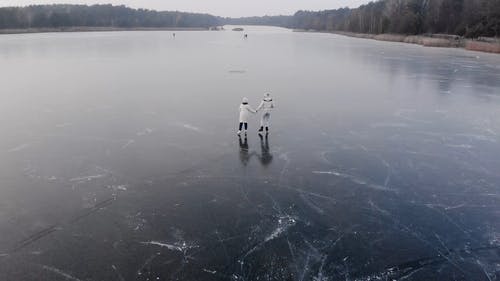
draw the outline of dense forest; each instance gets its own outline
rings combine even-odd
[[[500,36],[500,0],[378,0],[353,9],[345,8],[315,12],[311,11],[299,11],[292,16],[274,16],[235,18],[223,18],[205,14],[199,14],[176,12],[163,12],[141,9],[133,9],[123,6],[101,5],[37,5],[21,7],[0,8],[0,29],[52,28],[69,27],[112,27],[123,28],[146,27],[201,27],[205,28],[227,24],[268,25],[300,29],[323,31],[340,31],[376,34],[388,33],[403,34],[417,34],[436,33],[453,34],[468,37],[477,37],[481,36],[496,37]]]
[[[52,28],[69,27],[113,27],[122,28],[145,27],[181,27],[185,28],[194,27],[207,27],[219,25],[219,18],[206,14],[198,14],[178,12],[160,12],[142,9],[133,9],[123,6],[101,5],[32,5],[34,6],[19,7],[0,8],[0,29]]]
[[[256,18],[233,19],[232,23],[241,24],[270,24],[278,26],[300,29],[323,31],[340,31],[377,34],[387,33],[404,34],[412,35],[417,34],[434,33],[453,34],[468,37],[476,37],[483,36],[496,37],[500,36],[500,0],[379,0],[353,9],[345,8],[315,12],[311,11],[299,11],[289,18],[281,16],[275,17],[262,17],[260,21]]]
[[[343,31],[378,34],[383,33],[412,34],[435,33],[455,34],[467,37],[490,36],[500,36],[500,0],[382,0],[363,5],[355,9],[348,8],[315,12],[299,11],[293,16],[291,27],[298,28],[331,31]]]

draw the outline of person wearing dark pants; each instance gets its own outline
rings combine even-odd
[[[255,114],[257,111],[251,107],[248,103],[248,100],[245,96],[242,101],[242,103],[239,108],[240,113],[239,116],[239,129],[237,132],[238,136],[239,134],[240,136],[243,131],[243,127],[244,129],[245,136],[247,134],[248,126],[248,121],[250,114],[251,113]]]

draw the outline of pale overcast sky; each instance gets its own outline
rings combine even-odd
[[[136,8],[145,8],[159,10],[172,10],[208,13],[219,16],[229,16],[233,17],[246,16],[260,16],[265,15],[292,14],[298,10],[316,10],[333,9],[346,6],[353,7],[369,2],[369,0],[0,0],[0,6],[22,6],[32,4],[50,4],[54,3],[85,4],[108,3],[119,5],[120,4]]]

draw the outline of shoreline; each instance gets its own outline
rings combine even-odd
[[[179,27],[134,27],[130,28],[108,27],[63,27],[61,28],[36,28],[14,29],[0,29],[0,35],[17,34],[47,33],[70,32],[98,32],[131,31],[207,31],[212,30],[212,28],[196,27],[191,28],[189,27],[185,28]]]
[[[488,38],[469,39],[461,37],[457,35],[439,34],[417,35],[387,34],[376,34],[358,33],[339,31],[321,31],[311,30],[293,29],[292,32],[321,33],[336,34],[355,38],[370,39],[380,41],[406,43],[411,44],[415,44],[427,47],[456,48],[461,48],[466,50],[500,54],[500,38]],[[19,34],[48,33],[71,32],[105,32],[128,31],[218,31],[221,27],[134,27],[130,28],[110,27],[62,27],[60,28],[35,28],[13,29],[0,29],[0,35]]]
[[[313,32],[334,34],[357,38],[368,39],[390,42],[396,42],[420,45],[426,47],[457,48],[461,48],[466,50],[500,54],[500,38],[489,38],[469,39],[454,35],[440,34],[418,35],[385,34],[375,34],[357,33],[338,31],[329,32],[325,31],[297,30],[292,30],[295,32]]]

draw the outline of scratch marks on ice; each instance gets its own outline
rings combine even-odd
[[[386,269],[380,272],[354,279],[360,281],[383,280],[404,280],[410,277],[417,272],[426,268],[429,267],[441,265],[447,262],[455,267],[458,266],[453,260],[457,260],[462,261],[468,258],[474,258],[474,254],[475,253],[490,251],[495,251],[499,249],[499,246],[492,246],[488,247],[484,247],[472,249],[462,250],[451,249],[446,251],[448,253],[438,253],[437,255],[416,259],[396,265],[387,267]],[[488,273],[480,261],[476,259],[474,259],[476,264],[482,269],[485,275],[490,280],[491,276],[494,276],[494,271]],[[469,280],[468,273],[460,269],[458,270],[464,275],[457,279],[464,280]]]
[[[146,260],[142,265],[137,271],[137,273],[138,275],[142,275],[144,270],[152,263],[154,259],[160,255],[160,253],[154,253],[147,259]]]
[[[124,149],[135,143],[135,140],[133,139],[129,139],[131,140],[127,140],[125,144],[121,146],[123,147],[120,148]]]
[[[63,271],[54,267],[42,265],[44,266],[41,267],[47,271],[48,271],[65,278],[65,279],[73,281],[81,281],[81,280],[75,277],[70,274]]]
[[[12,252],[14,252],[23,248],[50,234],[60,229],[62,229],[56,225],[53,225],[35,233],[24,239],[18,242],[16,246],[13,248]]]
[[[384,191],[395,192],[395,190],[382,185],[371,183],[364,179],[360,177],[353,175],[340,172],[336,171],[314,171],[311,173],[321,175],[332,175],[338,177],[347,179],[354,183],[358,185],[364,186],[377,190]],[[388,183],[390,178],[388,176],[385,181],[386,185]]]
[[[150,128],[145,128],[145,129],[141,131],[136,133],[137,136],[143,136],[148,135],[154,132],[154,129]]]
[[[182,127],[189,130],[200,133],[201,132],[203,131],[198,127],[187,123],[183,124],[182,123]]]
[[[184,252],[183,247],[171,244],[163,243],[155,241],[151,241],[147,242],[141,242],[141,244],[148,245],[153,245],[169,249],[170,250]]]
[[[283,233],[296,224],[296,219],[290,216],[283,216],[278,219],[278,225],[274,231],[264,239],[264,243],[268,242],[276,238],[277,238]]]
[[[73,182],[81,182],[90,181],[94,179],[97,179],[102,178],[106,176],[105,174],[96,174],[98,175],[93,175],[89,176],[79,177],[72,178],[68,181]]]
[[[200,247],[194,244],[189,244],[184,241],[173,243],[174,244],[160,242],[158,241],[150,241],[148,242],[141,242],[141,244],[146,245],[155,246],[168,249],[168,250],[180,252],[185,260],[190,257],[187,254],[189,250],[195,248],[196,248]]]
[[[62,230],[64,225],[71,224],[75,223],[82,219],[91,215],[92,214],[101,210],[112,203],[116,199],[110,198],[97,203],[93,207],[86,209],[80,214],[74,217],[65,223],[56,224],[43,229],[39,231],[16,243],[11,252],[15,252],[22,249],[27,246],[28,246],[41,239],[57,231]]]
[[[113,270],[116,274],[118,279],[121,281],[125,281],[124,277],[122,275],[119,271],[117,267],[115,265],[111,265],[111,266]]]
[[[279,237],[293,226],[295,225],[297,221],[294,217],[287,215],[283,216],[278,217],[278,222],[276,227],[269,235],[264,238],[265,239],[253,247],[243,255],[242,259],[240,261],[241,264],[244,264],[244,260],[250,255],[254,253],[256,251],[260,249],[267,243]]]

